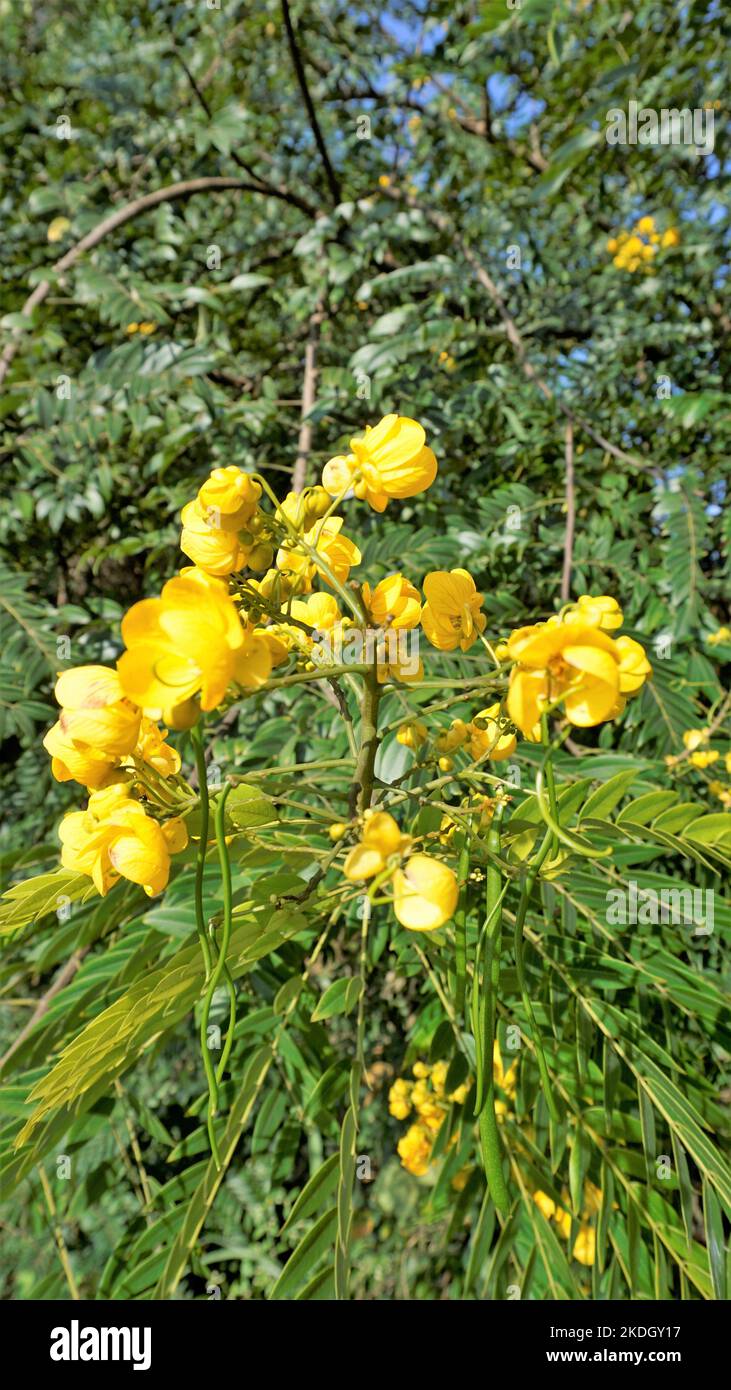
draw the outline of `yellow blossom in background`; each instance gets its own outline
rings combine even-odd
[[[346,877],[353,881],[361,881],[370,878],[383,871],[391,857],[405,853],[411,845],[411,837],[403,835],[396,821],[386,812],[373,811],[365,814],[360,843],[351,849],[344,864],[343,871]]]
[[[539,1208],[546,1219],[549,1220],[554,1217],[557,1209],[556,1204],[547,1194],[540,1190],[533,1192],[533,1200]]]
[[[573,1256],[578,1262],[585,1266],[592,1266],[595,1260],[596,1242],[596,1232],[594,1227],[582,1225],[574,1243]]]
[[[411,629],[418,625],[421,615],[421,597],[418,590],[401,573],[395,573],[384,579],[372,590],[368,583],[364,583],[361,590],[363,602],[370,622],[377,627],[400,629]]]
[[[428,1170],[431,1155],[432,1139],[427,1129],[421,1124],[413,1124],[402,1138],[398,1141],[397,1150],[404,1167],[415,1176],[423,1176]]]
[[[699,750],[691,753],[689,761],[695,768],[704,769],[714,764],[719,759],[720,755],[718,750]]]
[[[200,706],[205,712],[219,706],[232,682],[249,689],[265,682],[271,670],[271,657],[264,637],[243,626],[225,584],[197,569],[193,569],[166,583],[159,598],[142,600],[129,610],[122,622],[122,637],[127,649],[117,664],[124,692],[148,713],[176,727],[175,709],[186,705],[200,691]]]
[[[394,912],[400,924],[410,930],[423,931],[434,930],[444,925],[453,915],[456,908],[459,894],[456,876],[449,866],[424,854],[415,854],[408,859],[403,869],[398,868],[393,876]]]
[[[470,748],[471,756],[475,760],[487,755],[493,761],[498,761],[512,756],[517,746],[517,739],[514,733],[502,729],[500,719],[500,704],[496,703],[482,711],[474,717],[469,726]]]
[[[432,572],[425,577],[423,586],[427,601],[422,611],[422,627],[429,642],[439,650],[453,650],[459,647],[467,652],[487,625],[485,615],[480,612],[484,596],[477,592],[474,581],[467,571],[460,569]]]
[[[374,427],[367,427],[363,435],[350,440],[351,454],[333,457],[324,467],[322,479],[323,485],[331,496],[335,498],[352,486],[356,496],[367,501],[376,511],[383,512],[390,499],[411,497],[426,490],[433,482],[437,472],[437,462],[432,450],[425,445],[425,431],[417,421],[392,414],[386,416]]]
[[[71,226],[70,220],[64,216],[59,216],[52,219],[47,228],[47,241],[50,243],[56,243],[63,239]]]
[[[123,877],[143,887],[148,896],[156,895],[168,885],[171,854],[182,850],[187,845],[187,832],[183,820],[176,818],[161,826],[147,814],[139,802],[130,799],[127,786],[116,785],[90,795],[87,810],[66,815],[59,828],[62,851],[61,859],[64,867],[91,877],[99,893],[104,896],[119,878]]]
[[[399,1078],[392,1085],[389,1092],[389,1114],[400,1120],[406,1119],[412,1110],[411,1094],[412,1086],[405,1078]]]
[[[672,248],[679,245],[681,239],[680,234],[677,228],[671,227],[666,230],[662,235],[661,240],[661,245],[663,249]]]
[[[422,721],[414,720],[401,725],[397,731],[396,736],[397,741],[403,745],[414,750],[418,749],[428,738],[428,728]]]
[[[685,748],[690,752],[694,751],[702,745],[708,742],[710,734],[707,728],[691,729],[685,730],[682,736],[682,740]]]
[[[707,636],[707,640],[709,644],[714,645],[725,643],[731,643],[731,628],[723,626]]]

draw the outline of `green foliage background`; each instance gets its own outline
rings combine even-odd
[[[731,819],[707,789],[712,775],[666,769],[684,730],[723,710],[731,645],[708,646],[707,636],[729,620],[729,225],[722,8],[714,3],[503,3],[292,4],[290,14],[326,160],[312,132],[279,2],[130,5],[126,0],[42,6],[2,1],[2,334],[12,353],[0,408],[5,500],[0,516],[0,655],[4,882],[56,869],[58,818],[80,790],[54,784],[40,740],[53,715],[52,684],[59,662],[114,661],[122,612],[178,568],[179,510],[214,465],[260,469],[282,493],[289,487],[300,430],[304,348],[321,314],[307,481],[352,434],[390,409],[421,419],[441,465],[437,484],[422,498],[348,519],[370,579],[400,566],[417,584],[429,569],[464,564],[477,579],[492,636],[558,608],[566,531],[565,412],[575,415],[576,520],[572,591],[616,594],[629,627],[654,654],[655,677],[620,722],[589,732],[557,765],[567,813],[579,815],[591,788],[627,773],[593,814],[622,874],[647,887],[688,883],[716,889],[715,932],[707,939],[666,924],[617,937],[602,919],[606,883],[582,862],[542,891],[531,912],[530,978],[568,1118],[551,1132],[527,1062],[505,1140],[514,1146],[522,1186],[507,1224],[497,1224],[478,1166],[456,1199],[450,1157],[435,1188],[409,1177],[394,1157],[400,1126],[387,1115],[387,1082],[418,1057],[452,1055],[443,1010],[407,935],[380,921],[371,948],[366,1052],[377,1068],[362,1112],[357,1151],[372,1156],[375,1182],[355,1185],[351,1288],[357,1298],[501,1297],[516,1282],[525,1297],[723,1297],[731,1184],[723,1155],[730,1076],[723,947],[731,910],[722,897]],[[242,1011],[227,1098],[229,1162],[220,1185],[207,1169],[193,1007],[202,982],[194,949],[190,866],[179,871],[161,903],[124,891],[79,903],[59,922],[44,899],[5,917],[0,1016],[5,1051],[70,957],[78,967],[4,1067],[5,1297],[68,1297],[51,1230],[59,1222],[82,1297],[203,1297],[213,1283],[229,1298],[267,1296],[330,1296],[335,1165],[304,1208],[293,1203],[339,1142],[355,1023],[351,1013],[310,1019],[324,988],[357,968],[357,924],[344,920],[294,1009],[276,1056],[267,1051],[288,981],[299,972],[318,931],[317,895],[287,907],[326,849],[280,827],[268,849],[253,835],[237,843],[237,892],[247,907],[234,948]],[[241,771],[347,753],[338,713],[315,690],[267,694],[217,729],[214,762]],[[605,112],[632,99],[651,107],[716,107],[715,152],[706,158],[685,147],[612,147],[604,141]],[[604,1186],[604,1259],[589,1272],[571,1263],[528,1194],[536,1186],[560,1194],[570,1157],[572,1194],[587,1171]],[[605,241],[647,212],[683,237],[641,278],[615,269]],[[59,274],[54,264],[117,209],[177,183],[218,178],[240,186],[189,191],[129,217]],[[38,1084],[46,1106],[25,1148],[11,1148]],[[377,770],[386,782],[404,771],[405,750],[387,737]],[[88,1089],[63,1097],[56,1070],[66,1056],[76,1078],[86,1057]],[[446,662],[432,654],[430,670],[472,675],[476,654]],[[335,811],[348,779],[345,766],[320,784]],[[53,1177],[57,1153],[71,1155],[73,1181]],[[655,1157],[672,1155],[672,1180],[655,1179]],[[24,300],[46,278],[49,291],[28,315]],[[536,764],[524,746],[519,758],[527,788]],[[55,1218],[41,1189],[38,1162],[45,1162]],[[704,813],[717,819],[694,840],[692,821]],[[402,714],[395,694],[386,700],[385,723]],[[66,218],[60,243],[48,242],[48,226]],[[126,331],[140,321],[157,325],[149,337]],[[731,748],[723,718],[716,747]]]

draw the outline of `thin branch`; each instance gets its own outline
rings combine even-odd
[[[298,450],[292,476],[292,490],[299,493],[305,487],[308,460],[312,444],[312,422],[307,418],[315,403],[317,376],[317,351],[319,343],[321,327],[325,314],[324,296],[320,298],[309,320],[309,329],[305,349],[303,384],[301,404],[301,420],[298,444]]]
[[[561,587],[561,603],[568,603],[570,595],[575,525],[574,447],[573,442],[573,422],[569,419],[566,424],[565,445],[565,460],[566,514],[563,568]]]
[[[245,180],[231,177],[208,176],[172,184],[140,197],[118,208],[88,233],[55,263],[53,269],[57,275],[66,271],[87,251],[92,249],[114,230],[148,210],[163,203],[185,198],[201,192],[227,190],[247,191],[292,201],[292,196],[270,186],[264,188]],[[43,302],[51,289],[51,280],[41,280],[26,300],[20,312],[29,319],[35,308]],[[20,338],[16,336],[9,340],[0,356],[0,385],[4,379],[20,343]]]
[[[310,125],[323,165],[333,203],[336,206],[342,201],[339,182],[332,166],[309,89],[305,72],[292,23],[288,0],[281,0],[281,9],[291,55],[297,79],[306,109]]]
[[[86,946],[75,951],[58,973],[47,991],[38,1002],[33,1013],[4,1055],[0,1059],[0,1072],[33,1030],[35,1026],[47,1011],[54,997],[73,979],[90,947]]]

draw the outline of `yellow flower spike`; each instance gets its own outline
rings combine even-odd
[[[467,571],[460,569],[432,572],[425,577],[423,586],[427,601],[422,610],[422,627],[429,642],[439,650],[454,650],[459,646],[463,652],[469,650],[486,626],[486,617],[480,611],[483,601],[483,595],[477,592],[474,581]]]
[[[207,522],[216,528],[228,531],[239,531],[250,521],[257,509],[262,493],[261,486],[244,471],[234,465],[213,469],[209,478],[199,489],[197,501]]]
[[[198,567],[214,577],[223,577],[241,570],[246,564],[251,547],[242,546],[238,533],[234,530],[227,530],[215,527],[209,524],[205,510],[196,499],[183,507],[181,515],[183,526],[180,541],[180,548]]]
[[[322,484],[331,496],[336,497],[350,485],[354,486],[355,493],[377,511],[382,512],[390,499],[408,498],[424,491],[432,484],[437,472],[437,462],[432,450],[425,445],[425,431],[419,423],[409,418],[391,414],[386,416],[374,427],[367,427],[363,435],[350,439],[351,454],[333,458],[324,467]]]
[[[194,567],[165,585],[159,598],[142,600],[130,609],[122,621],[122,637],[127,649],[116,667],[125,693],[153,717],[163,716],[176,727],[175,712],[182,706],[187,717],[192,697],[200,691],[200,705],[204,712],[218,707],[232,682],[251,689],[265,682],[271,670],[271,658],[266,640],[252,629],[244,628],[225,584]]]
[[[396,734],[397,741],[404,746],[416,750],[428,740],[428,728],[422,721],[414,720],[400,726]]]
[[[432,931],[442,926],[453,916],[458,900],[458,886],[455,874],[448,866],[424,854],[416,854],[409,858],[403,869],[397,869],[393,877],[394,909],[398,921],[408,929],[418,931]]]
[[[361,590],[363,602],[369,619],[373,626],[381,628],[412,629],[418,625],[421,615],[421,598],[418,590],[401,573],[395,573],[382,580],[372,591],[369,583],[364,583]]]
[[[587,1225],[581,1227],[574,1243],[573,1256],[578,1262],[585,1266],[593,1266],[595,1260],[596,1242],[596,1233],[593,1227]]]
[[[481,712],[474,718],[469,727],[470,747],[471,756],[475,760],[487,754],[492,761],[498,761],[511,757],[517,746],[517,739],[514,733],[502,731],[500,721],[500,704],[496,703]]]

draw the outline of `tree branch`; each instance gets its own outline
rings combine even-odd
[[[569,418],[566,425],[565,443],[566,515],[563,569],[561,587],[561,602],[565,604],[569,601],[571,585],[575,523],[574,451],[573,442],[573,423]]]
[[[301,422],[298,443],[298,450],[292,476],[292,490],[299,493],[305,485],[308,461],[312,442],[312,423],[307,417],[315,403],[317,376],[317,356],[321,327],[325,314],[324,296],[321,296],[309,320],[309,330],[305,348],[304,369],[301,411]]]
[[[288,0],[281,0],[282,14],[293,64],[313,135],[323,164],[333,204],[336,206],[342,201],[339,183],[331,163],[310,93],[304,68],[297,44],[289,8]]]
[[[92,249],[114,230],[146,211],[163,203],[185,198],[201,192],[233,189],[285,198],[283,193],[269,186],[265,188],[238,178],[213,176],[207,176],[170,185],[140,197],[118,208],[88,233],[55,263],[53,269],[57,275],[66,271],[87,251]],[[28,319],[36,307],[44,301],[51,288],[51,280],[41,280],[24,303],[20,312]],[[21,340],[16,336],[9,340],[0,356],[0,385],[3,381]],[[287,193],[286,200],[291,201]]]

